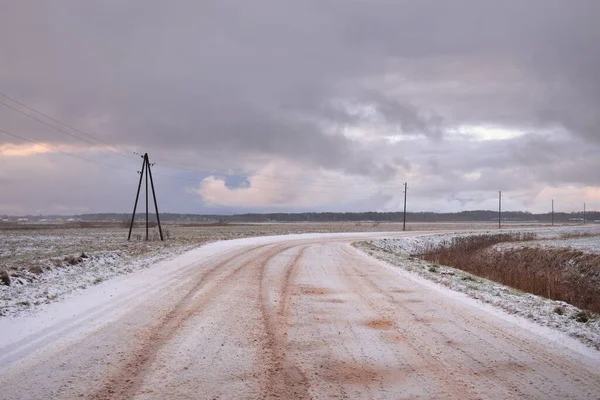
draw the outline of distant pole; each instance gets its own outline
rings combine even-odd
[[[583,212],[583,225],[587,224],[586,223],[586,203],[584,203]]]
[[[499,206],[498,223],[498,228],[501,229],[501,223],[502,205],[502,191],[499,191]]]
[[[554,199],[552,199],[552,204],[551,219],[552,223],[551,221],[552,226],[554,226]]]
[[[407,184],[405,181],[404,186],[404,204],[403,223],[403,231],[406,231],[406,222],[407,196]]]

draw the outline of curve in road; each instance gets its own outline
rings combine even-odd
[[[279,398],[284,399],[343,398],[393,399],[400,398],[600,398],[600,359],[593,350],[581,353],[551,338],[510,322],[434,285],[426,285],[407,273],[370,258],[349,245],[353,241],[369,238],[375,234],[329,234],[248,239],[210,244],[166,264],[104,283],[82,295],[52,306],[44,314],[0,322],[5,335],[0,341],[0,399],[47,398],[135,399],[178,398]]]

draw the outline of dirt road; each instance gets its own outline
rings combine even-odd
[[[73,299],[50,306],[44,314],[0,322],[0,399],[86,398],[91,399],[259,399],[358,398],[375,399],[426,398],[562,398],[600,398],[600,360],[592,350],[578,352],[561,337],[554,339],[513,323],[431,285],[425,285],[409,275],[371,259],[349,245],[352,241],[372,235],[340,235],[336,234],[253,239],[215,243],[188,254],[175,261],[102,284]]]

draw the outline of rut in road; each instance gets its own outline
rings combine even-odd
[[[268,296],[271,289],[266,281],[266,272],[269,262],[263,264],[259,275],[261,299],[260,307],[266,335],[266,340],[262,355],[262,363],[267,366],[266,375],[267,379],[262,379],[263,395],[269,398],[285,398],[304,399],[311,398],[308,391],[309,385],[308,380],[302,370],[288,360],[286,351],[288,328],[291,323],[290,318],[291,298],[293,290],[293,281],[300,267],[300,262],[308,246],[304,246],[286,267],[281,285],[278,306],[272,306]]]
[[[4,369],[2,398],[75,398],[152,400],[158,398],[369,398],[373,399],[402,398],[597,398],[600,391],[599,361],[537,332],[528,330],[474,303],[371,258],[350,246],[351,236],[336,238],[286,238],[270,241],[215,246],[217,250],[204,252],[200,262],[188,263],[197,256],[189,257],[161,280],[158,268],[153,271],[152,286],[142,287],[145,281],[128,280],[120,294],[140,293],[135,302],[119,307],[128,297],[105,299],[107,311],[83,332],[64,342],[49,341],[43,351]],[[77,318],[94,314],[80,313]]]
[[[373,312],[375,321],[386,324],[389,329],[396,332],[404,345],[410,347],[417,360],[414,364],[420,366],[414,370],[417,375],[421,375],[421,370],[427,370],[427,375],[439,376],[438,383],[443,388],[443,392],[450,397],[463,395],[467,398],[476,397],[475,389],[470,382],[473,371],[456,371],[456,365],[448,365],[436,355],[437,349],[432,348],[434,343],[423,338],[423,327],[432,328],[426,319],[403,307],[403,303],[396,300],[392,292],[384,290],[369,277],[371,271],[359,270],[354,266],[356,259],[356,255],[343,248],[344,265],[350,266],[339,273],[346,281],[351,291],[356,294],[360,301]],[[447,338],[445,344],[452,345],[451,338]],[[410,290],[404,290],[404,294],[411,294]],[[420,332],[415,331],[414,326],[418,326]],[[406,319],[405,313],[409,314],[410,320]],[[451,374],[452,379],[443,378]],[[403,313],[398,313],[398,308],[402,309]],[[399,321],[404,322],[399,326]],[[403,314],[400,318],[398,314]]]
[[[106,381],[105,385],[88,398],[96,400],[121,398],[126,399],[133,397],[143,382],[144,378],[155,359],[158,352],[181,328],[187,319],[201,312],[215,297],[219,291],[223,290],[224,283],[231,280],[243,270],[247,265],[245,258],[267,247],[274,247],[274,250],[270,250],[260,257],[265,263],[276,254],[293,246],[287,245],[275,246],[266,244],[252,248],[249,252],[234,255],[206,270],[197,282],[173,308],[160,321],[145,332],[140,345],[131,353],[127,359]],[[204,287],[215,280],[220,284],[200,293]]]

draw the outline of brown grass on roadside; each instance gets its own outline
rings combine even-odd
[[[525,240],[522,236],[512,239],[503,235],[479,235],[477,236],[458,237],[421,256],[427,261],[454,267],[479,276],[510,286],[519,290],[543,296],[551,299],[564,301],[577,307],[600,313],[600,255],[562,248],[517,247],[498,250],[491,247],[502,242]]]
[[[459,257],[461,258],[474,252],[500,243],[511,242],[531,241],[537,239],[537,235],[532,232],[512,232],[514,233],[489,234],[458,236],[445,240],[440,243],[429,243],[417,252],[421,255],[434,255],[443,253],[446,258],[451,257]]]

